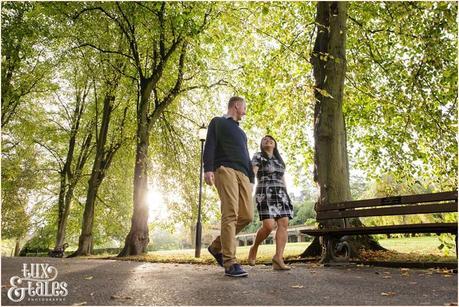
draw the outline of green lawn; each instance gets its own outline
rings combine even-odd
[[[442,252],[437,248],[441,243],[435,235],[431,237],[397,238],[393,239],[382,239],[378,241],[382,246],[392,251],[403,253],[407,253],[407,258],[403,257],[404,260],[408,260],[416,261],[417,258],[421,261],[428,261],[432,259],[435,261],[443,260],[448,261],[454,261],[455,257],[442,257]],[[155,251],[143,256],[129,257],[126,259],[130,260],[160,262],[197,263],[214,263],[213,259],[209,254],[206,248],[201,249],[201,258],[194,258],[194,249],[175,250]],[[298,256],[306,249],[310,242],[305,242],[301,243],[288,243],[285,249],[284,258]],[[275,245],[261,245],[258,250],[257,263],[270,261],[275,252]],[[242,246],[237,248],[237,257],[240,262],[245,264],[250,246]],[[435,257],[428,257],[428,255],[435,255]],[[392,253],[391,257],[395,256]]]
[[[378,241],[382,246],[388,249],[403,253],[409,253],[414,252],[422,254],[430,254],[441,255],[444,253],[437,248],[441,243],[437,236],[429,236],[431,237],[423,236],[425,237],[404,238],[382,239]]]

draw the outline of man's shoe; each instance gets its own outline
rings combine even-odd
[[[225,274],[226,276],[235,277],[244,277],[248,276],[248,274],[247,272],[243,270],[242,266],[239,264],[236,263],[232,265],[227,269],[225,269]]]
[[[209,252],[215,259],[220,266],[223,267],[223,254],[221,253],[214,252],[211,248],[211,246],[208,246],[208,250]]]

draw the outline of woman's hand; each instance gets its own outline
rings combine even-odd
[[[206,184],[210,185],[210,186],[214,185],[214,172],[210,171],[211,172],[206,172],[204,173],[204,177]]]

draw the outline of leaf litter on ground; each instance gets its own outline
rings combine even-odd
[[[397,293],[395,292],[389,291],[387,292],[382,292],[381,295],[384,296],[393,296]]]

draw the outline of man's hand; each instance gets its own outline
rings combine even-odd
[[[210,185],[211,187],[214,183],[214,172],[213,172],[209,171],[211,172],[206,172],[204,173],[204,177],[206,184]]]

